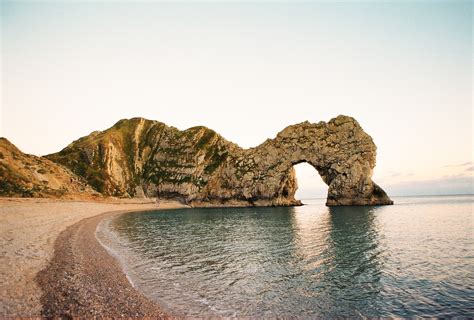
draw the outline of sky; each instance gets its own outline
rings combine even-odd
[[[0,133],[26,153],[41,155],[57,152],[74,140],[93,131],[106,129],[122,118],[143,117],[164,122],[181,129],[203,124],[243,147],[253,147],[274,136],[286,126],[308,120],[312,122],[327,121],[340,114],[354,116],[378,146],[374,180],[392,195],[473,193],[472,26],[472,3],[468,1],[330,2],[242,2],[238,3],[70,1],[59,2],[1,1],[1,84]],[[300,198],[323,197],[328,190],[314,169],[306,164],[296,166],[300,189],[297,194]]]

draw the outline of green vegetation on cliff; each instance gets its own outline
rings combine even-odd
[[[133,197],[136,192],[136,187],[141,187],[150,193],[177,193],[183,184],[193,184],[200,190],[205,186],[210,176],[219,166],[223,164],[228,154],[227,147],[232,144],[228,142],[214,131],[202,126],[190,128],[183,131],[167,126],[162,123],[141,118],[135,118],[128,120],[121,120],[112,127],[102,132],[95,132],[74,142],[59,152],[45,157],[69,168],[76,174],[86,179],[93,188],[102,194],[124,197]],[[162,190],[155,190],[158,185],[163,186]]]
[[[66,168],[59,165],[45,158],[32,155],[25,154],[4,138],[0,138],[0,196],[17,197],[61,197],[65,196],[80,197],[98,196],[80,177],[75,175]]]
[[[375,165],[376,149],[371,137],[365,133],[355,119],[345,116],[339,116],[327,122],[311,123],[305,122],[289,126],[257,147],[249,149],[243,149],[228,141],[212,130],[202,126],[193,127],[182,131],[159,122],[138,118],[121,120],[105,131],[97,131],[75,141],[59,152],[40,158],[21,154],[3,141],[4,148],[0,148],[0,194],[40,195],[47,193],[92,191],[89,187],[106,196],[131,197],[144,195],[148,197],[176,197],[190,204],[207,205],[288,205],[300,204],[294,197],[297,187],[293,166],[305,161],[315,168],[329,187],[327,205],[342,205],[387,204],[392,203],[384,191],[372,181],[371,176]],[[56,172],[62,179],[55,179]]]

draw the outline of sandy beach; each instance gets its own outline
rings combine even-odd
[[[0,316],[40,316],[45,309],[43,303],[47,296],[38,283],[42,279],[42,286],[46,285],[44,276],[47,272],[43,272],[43,279],[38,275],[40,271],[52,267],[55,250],[71,251],[74,245],[73,253],[81,252],[82,256],[78,259],[84,262],[93,252],[101,263],[95,267],[107,266],[104,261],[115,268],[109,274],[114,274],[113,279],[127,291],[120,298],[125,299],[136,293],[128,283],[117,262],[107,254],[94,237],[95,228],[100,221],[107,216],[124,212],[183,207],[180,203],[171,201],[160,201],[159,204],[151,201],[133,200],[103,200],[99,202],[44,199],[18,198],[0,198],[0,245],[1,249],[0,262],[0,279],[1,287]],[[135,302],[139,306],[133,305],[128,309],[138,308],[151,315],[158,316],[160,312],[140,297]],[[79,229],[88,231],[83,234],[83,238],[74,237]],[[50,279],[50,285],[55,286],[54,279]],[[99,283],[102,279],[96,278],[94,283]],[[61,240],[56,242],[61,233]]]

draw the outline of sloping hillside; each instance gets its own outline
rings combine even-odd
[[[88,185],[86,181],[73,173],[68,169],[43,157],[25,154],[5,138],[0,138],[0,196],[40,197],[87,198],[101,196]]]
[[[205,127],[200,126],[181,131],[157,121],[148,120],[141,118],[119,120],[113,127],[101,132],[94,132],[87,136],[75,141],[58,153],[47,155],[46,157],[69,168],[75,173],[85,178],[94,189],[108,196],[130,197],[139,196],[144,193],[151,197],[185,197],[191,194],[198,193],[207,183],[214,172],[225,160],[230,150],[241,148],[227,141],[214,131]]]

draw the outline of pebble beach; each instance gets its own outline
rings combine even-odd
[[[180,203],[172,201],[124,200],[115,199],[96,201],[83,201],[48,199],[16,198],[0,198],[0,285],[0,316],[7,317],[70,316],[138,316],[165,317],[158,307],[140,294],[131,286],[117,261],[109,255],[96,239],[95,232],[98,223],[107,217],[125,212],[164,209],[183,207]]]

